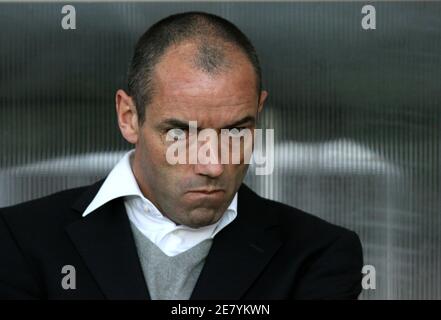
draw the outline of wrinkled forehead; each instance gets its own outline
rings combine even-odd
[[[188,126],[190,121],[196,121],[199,128],[210,128],[217,129],[235,127],[240,125],[251,126],[256,123],[257,113],[257,100],[254,96],[249,99],[241,101],[237,103],[221,103],[215,99],[211,101],[206,101],[203,99],[195,99],[195,101],[177,101],[172,103],[156,104],[150,106],[149,115],[152,124],[174,127],[179,127]]]

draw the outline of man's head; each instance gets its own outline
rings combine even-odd
[[[170,143],[165,139],[170,129],[187,129],[189,121],[197,121],[198,129],[212,128],[218,131],[222,129],[243,128],[254,130],[257,118],[267,95],[261,88],[260,66],[254,48],[247,38],[231,23],[219,17],[204,13],[185,13],[168,17],[152,26],[138,41],[129,74],[129,87],[128,94],[118,89],[116,100],[119,126],[125,139],[135,145],[135,154],[132,165],[134,173],[143,193],[168,217],[176,223],[196,227],[208,225],[217,222],[228,206],[246,174],[247,166],[242,160],[240,164],[183,164],[174,165],[167,162],[166,155]],[[210,140],[198,144],[213,144]],[[216,192],[195,192],[215,190],[220,190]]]

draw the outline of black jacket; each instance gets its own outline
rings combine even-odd
[[[94,197],[103,181],[102,180],[90,186],[67,190],[42,198],[0,210],[0,298],[27,299],[33,298],[56,299],[149,299],[149,293],[145,282],[122,198],[110,202],[83,218],[82,213]],[[361,290],[362,248],[358,237],[355,233],[327,222],[289,206],[260,197],[243,184],[239,190],[237,218],[220,232],[216,236],[192,295],[191,299],[333,299],[357,298]],[[61,272],[64,265],[74,266],[76,273],[76,289],[63,289],[62,279],[67,275]]]

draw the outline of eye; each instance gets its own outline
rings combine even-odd
[[[186,129],[178,128],[172,128],[167,131],[167,140],[170,141],[181,140],[185,139],[186,135]]]

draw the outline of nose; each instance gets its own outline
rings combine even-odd
[[[202,164],[198,163],[194,165],[194,167],[195,173],[201,175],[206,176],[212,178],[216,178],[222,175],[223,171],[224,171],[223,164],[220,163],[216,164]]]
[[[210,178],[216,178],[222,175],[225,166],[221,163],[219,146],[217,142],[213,139],[209,139],[208,141],[203,142],[199,145],[199,149],[203,144],[207,148],[203,151],[209,151],[209,153],[213,157],[209,157],[211,161],[201,161],[198,154],[198,159],[196,164],[194,165],[194,169],[195,173],[201,175],[206,176]]]

